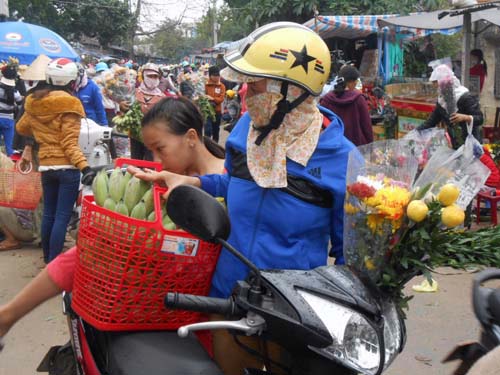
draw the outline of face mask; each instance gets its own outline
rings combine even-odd
[[[159,78],[150,78],[152,77],[145,76],[144,81],[146,87],[150,89],[154,89],[154,88],[158,87],[159,83]]]
[[[479,59],[477,58],[471,58],[471,66],[477,65],[479,63]]]
[[[277,103],[282,99],[282,95],[280,93],[280,83],[272,80],[268,80],[266,90],[266,92],[254,95],[245,99],[248,111],[255,127],[262,127],[268,125],[272,116],[277,108]]]
[[[271,118],[277,107],[277,104],[282,98],[281,94],[268,92],[263,93],[259,94],[246,98],[247,109],[251,118],[253,122],[254,126],[259,127],[265,126],[269,123]]]

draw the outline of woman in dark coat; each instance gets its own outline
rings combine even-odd
[[[337,114],[342,120],[344,124],[344,136],[350,140],[354,145],[359,146],[373,142],[373,131],[367,101],[360,91],[355,89],[357,83],[360,76],[359,70],[352,66],[344,66],[340,71],[333,91],[324,96],[320,102],[321,105]]]
[[[452,147],[456,149],[463,145],[467,136],[467,124],[473,123],[472,135],[482,144],[481,131],[481,126],[484,120],[478,99],[470,93],[468,89],[463,86],[450,68],[446,65],[441,65],[435,68],[430,78],[431,83],[437,81],[439,86],[438,91],[438,101],[434,110],[424,124],[417,129],[421,130],[434,127],[443,122],[451,139]]]

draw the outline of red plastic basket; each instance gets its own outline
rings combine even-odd
[[[155,212],[160,214],[154,223],[130,218],[108,210],[95,204],[91,195],[83,198],[82,212],[77,242],[78,263],[76,269],[73,292],[72,307],[84,320],[98,329],[110,331],[174,329],[200,320],[200,314],[185,311],[169,310],[164,307],[163,300],[167,292],[174,291],[199,295],[207,295],[220,251],[220,246],[202,241],[183,231],[172,231],[164,229],[161,223],[160,194],[166,190],[155,187]],[[139,166],[147,166],[136,161],[128,160],[127,164]],[[116,164],[123,164],[122,160]]]
[[[42,195],[41,177],[40,173],[32,170],[32,163],[27,171],[23,171],[20,167],[19,161],[11,168],[0,168],[0,206],[22,209],[35,210],[39,203]]]

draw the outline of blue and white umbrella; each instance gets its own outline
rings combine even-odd
[[[24,64],[28,65],[39,55],[43,54],[51,58],[55,58],[64,57],[75,61],[79,60],[79,56],[66,40],[54,32],[44,27],[32,24],[21,22],[0,22],[0,60],[8,60],[9,56],[17,58],[20,64]]]

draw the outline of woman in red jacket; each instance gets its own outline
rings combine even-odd
[[[480,91],[482,91],[484,84],[485,78],[487,75],[487,65],[483,55],[483,51],[479,49],[475,49],[470,52],[471,61],[470,74],[472,76],[478,76],[480,81]]]

